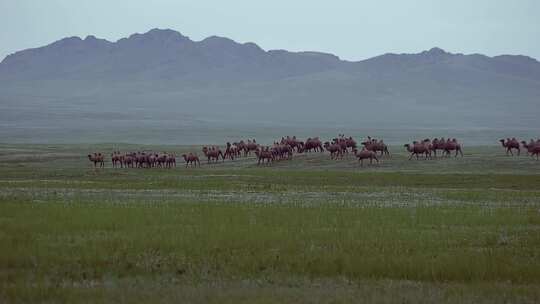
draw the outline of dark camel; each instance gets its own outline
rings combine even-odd
[[[88,159],[92,162],[94,163],[94,168],[96,168],[98,163],[99,163],[100,168],[103,168],[104,166],[104,156],[100,153],[95,153],[91,154],[88,154]]]
[[[505,142],[505,139],[501,139],[499,140],[504,148],[506,149],[506,155],[510,155],[509,154],[513,156],[513,154],[512,150],[515,149],[517,150],[517,154],[519,157],[520,153],[520,145],[517,139],[515,138],[509,139],[511,138],[507,138]]]

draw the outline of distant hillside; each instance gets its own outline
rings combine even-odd
[[[331,54],[313,52],[265,51],[253,43],[238,43],[230,39],[214,36],[195,42],[175,31],[155,29],[143,34],[137,34],[112,42],[90,36],[83,39],[76,37],[65,38],[43,47],[21,51],[6,57],[0,64],[0,116],[3,132],[23,132],[29,128],[48,129],[113,129],[119,132],[141,126],[152,128],[189,126],[211,122],[222,123],[269,123],[292,125],[329,125],[442,128],[537,128],[540,114],[540,63],[531,57],[506,55],[490,57],[478,54],[466,55],[449,53],[437,48],[415,54],[387,54],[357,62],[344,61]]]

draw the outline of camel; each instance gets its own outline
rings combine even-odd
[[[347,148],[351,148],[351,151],[357,148],[357,144],[355,140],[351,137],[350,137],[346,139],[346,142]]]
[[[116,168],[118,166],[123,167],[123,163],[122,156],[119,151],[114,151],[111,155],[111,161],[113,168]]]
[[[418,160],[420,156],[418,155],[423,154],[425,159],[427,159],[430,155],[430,151],[429,146],[423,143],[419,143],[415,141],[414,140],[412,148],[410,144],[405,144],[404,147],[406,147],[407,151],[411,153],[409,159],[410,161],[415,154]]]
[[[186,165],[186,169],[191,163],[191,166],[195,166],[195,168],[198,164],[200,168],[200,161],[198,156],[197,155],[190,152],[188,155],[184,154],[181,156],[184,158]]]
[[[329,142],[325,142],[324,145],[325,149],[330,152],[331,156],[331,159],[336,159],[336,161],[338,157],[343,158],[343,153],[342,146],[338,144],[330,144]]]
[[[365,141],[361,143],[367,150],[372,151],[376,153],[379,151],[381,152],[381,156],[386,155],[390,156],[389,155],[389,151],[387,146],[382,139],[380,140],[375,139],[368,136],[368,140]]]
[[[232,144],[229,142],[227,142],[226,145],[227,146],[226,150],[224,154],[225,158],[229,158],[233,161],[235,157],[239,156],[239,149],[237,145],[236,144]]]
[[[359,153],[357,149],[352,150],[354,151],[353,152],[360,162],[362,167],[363,167],[363,161],[364,159],[368,159],[370,160],[370,164],[371,166],[372,162],[374,158],[378,164],[379,162],[375,152],[373,151],[368,150],[365,148],[363,148]]]
[[[451,151],[455,151],[455,157],[457,157],[459,153],[463,158],[463,154],[461,146],[457,141],[455,138],[451,140],[449,139],[448,139],[445,144],[444,147],[445,154],[448,156],[450,156]]]
[[[258,161],[257,165],[260,165],[262,160],[263,165],[265,160],[267,161],[267,164],[274,161],[274,156],[272,152],[270,151],[268,147],[264,148],[266,149],[261,148],[254,151],[256,152],[254,152],[257,157]]]
[[[280,143],[280,144],[284,145],[288,145],[294,150],[296,149],[297,153],[298,152],[302,145],[301,141],[297,140],[296,136],[291,137],[287,136],[286,138],[282,137]]]
[[[124,167],[128,168],[132,168],[135,166],[136,160],[135,154],[131,153],[129,154],[127,154],[122,157],[122,160]]]
[[[236,156],[238,157],[242,155],[242,151],[246,152],[247,147],[246,143],[242,140],[239,141],[241,142],[233,142],[232,145],[237,147],[238,151]]]
[[[202,148],[202,150],[204,154],[207,158],[209,164],[211,160],[212,160],[218,163],[220,155],[222,158],[224,162],[225,158],[225,157],[221,150],[219,148],[213,147],[209,149],[209,148],[205,146],[205,147]]]
[[[533,142],[532,139],[530,143],[527,143],[524,141],[521,142],[523,146],[527,151],[530,156],[534,158],[535,154],[536,156],[536,160],[540,159],[539,158],[540,150],[540,141]]]
[[[102,168],[104,167],[104,156],[100,153],[94,153],[92,154],[88,154],[88,159],[92,162],[94,163],[94,168],[96,168],[98,163],[99,163],[101,169]]]
[[[280,144],[276,142],[272,148],[271,147],[271,151],[274,156],[274,158],[277,158],[281,160],[284,159],[292,159],[294,150],[293,149],[290,145],[284,144]]]
[[[150,161],[148,155],[144,152],[140,152],[140,151],[135,154],[135,159],[136,167],[139,168],[149,167],[150,163]]]
[[[517,150],[517,154],[519,157],[520,153],[520,146],[518,140],[515,138],[509,139],[511,138],[507,138],[505,142],[505,139],[501,139],[499,140],[504,148],[506,149],[506,154],[508,157],[509,153],[513,156],[512,148]]]
[[[177,167],[176,166],[176,156],[174,154],[170,153],[171,154],[166,155],[166,164],[167,168]]]
[[[251,142],[249,139],[246,145],[245,144],[244,152],[244,156],[250,156],[252,151],[257,151],[259,147],[259,146],[256,142],[254,138]]]
[[[446,141],[444,138],[439,139],[435,138],[431,143],[431,150],[434,154],[435,158],[437,157],[437,150],[442,150],[443,155],[444,154]]]
[[[168,161],[168,155],[165,153],[164,153],[157,155],[156,153],[155,158],[155,166],[160,168],[165,167],[169,167]]]
[[[348,152],[348,148],[351,148],[351,152],[352,151],[357,148],[357,144],[355,140],[350,136],[347,139],[344,134],[340,134],[339,133],[338,138],[334,138],[334,143],[337,143],[341,145],[345,152]]]
[[[319,138],[320,137],[316,137],[314,138],[308,138],[304,144],[302,146],[301,150],[304,151],[311,152],[311,150],[322,152],[324,151],[322,143]]]
[[[332,144],[335,145],[339,146],[341,150],[341,154],[348,154],[347,143],[343,136],[345,136],[340,134],[338,137],[339,138],[335,138],[332,140]]]

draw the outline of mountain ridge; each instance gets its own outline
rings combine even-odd
[[[64,38],[42,47],[20,51],[5,58],[0,65],[0,119],[8,126],[37,126],[45,128],[75,128],[83,127],[129,129],[152,117],[156,120],[147,127],[159,129],[172,116],[193,118],[199,121],[221,121],[263,123],[307,124],[318,123],[352,125],[420,126],[474,128],[509,127],[518,128],[535,126],[540,112],[540,63],[534,58],[521,55],[500,55],[491,57],[480,54],[451,53],[437,47],[417,53],[388,53],[361,61],[346,61],[332,54],[313,51],[264,50],[253,42],[240,43],[225,37],[211,36],[196,42],[177,31],[154,29],[142,34],[137,33],[113,42],[93,36]],[[122,117],[122,121],[111,121],[101,117]]]
[[[247,42],[241,43],[229,38],[216,35],[209,36],[198,41],[192,40],[187,36],[185,36],[180,32],[170,29],[165,29],[155,28],[143,33],[135,33],[127,37],[120,38],[115,41],[99,38],[93,35],[87,35],[84,39],[79,36],[72,36],[63,38],[44,46],[34,48],[30,48],[17,51],[11,54],[6,55],[0,63],[4,62],[8,58],[22,52],[45,48],[66,40],[90,41],[99,41],[108,44],[116,44],[128,40],[136,39],[140,37],[149,37],[162,36],[175,37],[187,40],[194,43],[200,43],[206,40],[219,39],[224,39],[236,44],[247,45],[253,45],[262,50],[264,50],[254,42]],[[478,53],[467,54],[459,53],[454,53],[448,52],[438,47],[434,47],[429,50],[425,50],[418,53],[396,53],[390,52],[377,56],[355,61],[347,60],[341,60],[347,62],[360,62],[372,59],[380,56],[391,55],[405,55],[438,54],[461,55],[467,56],[476,55],[484,56],[488,58],[507,57],[519,57],[536,63],[540,62],[535,58],[530,56],[519,54],[505,54],[490,56]],[[331,55],[338,58],[340,57],[334,54],[315,51],[297,51],[292,53],[315,53]],[[284,49],[269,49],[264,52],[279,51]]]

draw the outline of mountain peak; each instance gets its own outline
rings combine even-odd
[[[434,47],[429,50],[421,53],[423,55],[427,55],[431,57],[440,57],[445,56],[452,55],[451,53],[447,52],[441,48],[437,47]]]
[[[152,40],[157,41],[191,41],[188,37],[183,35],[179,32],[169,29],[163,29],[155,28],[143,34],[137,33],[131,35],[127,38],[120,39],[119,41],[148,41]]]
[[[199,42],[203,44],[204,44],[220,46],[227,45],[237,45],[238,43],[231,39],[224,37],[217,36],[213,35],[206,38]]]

